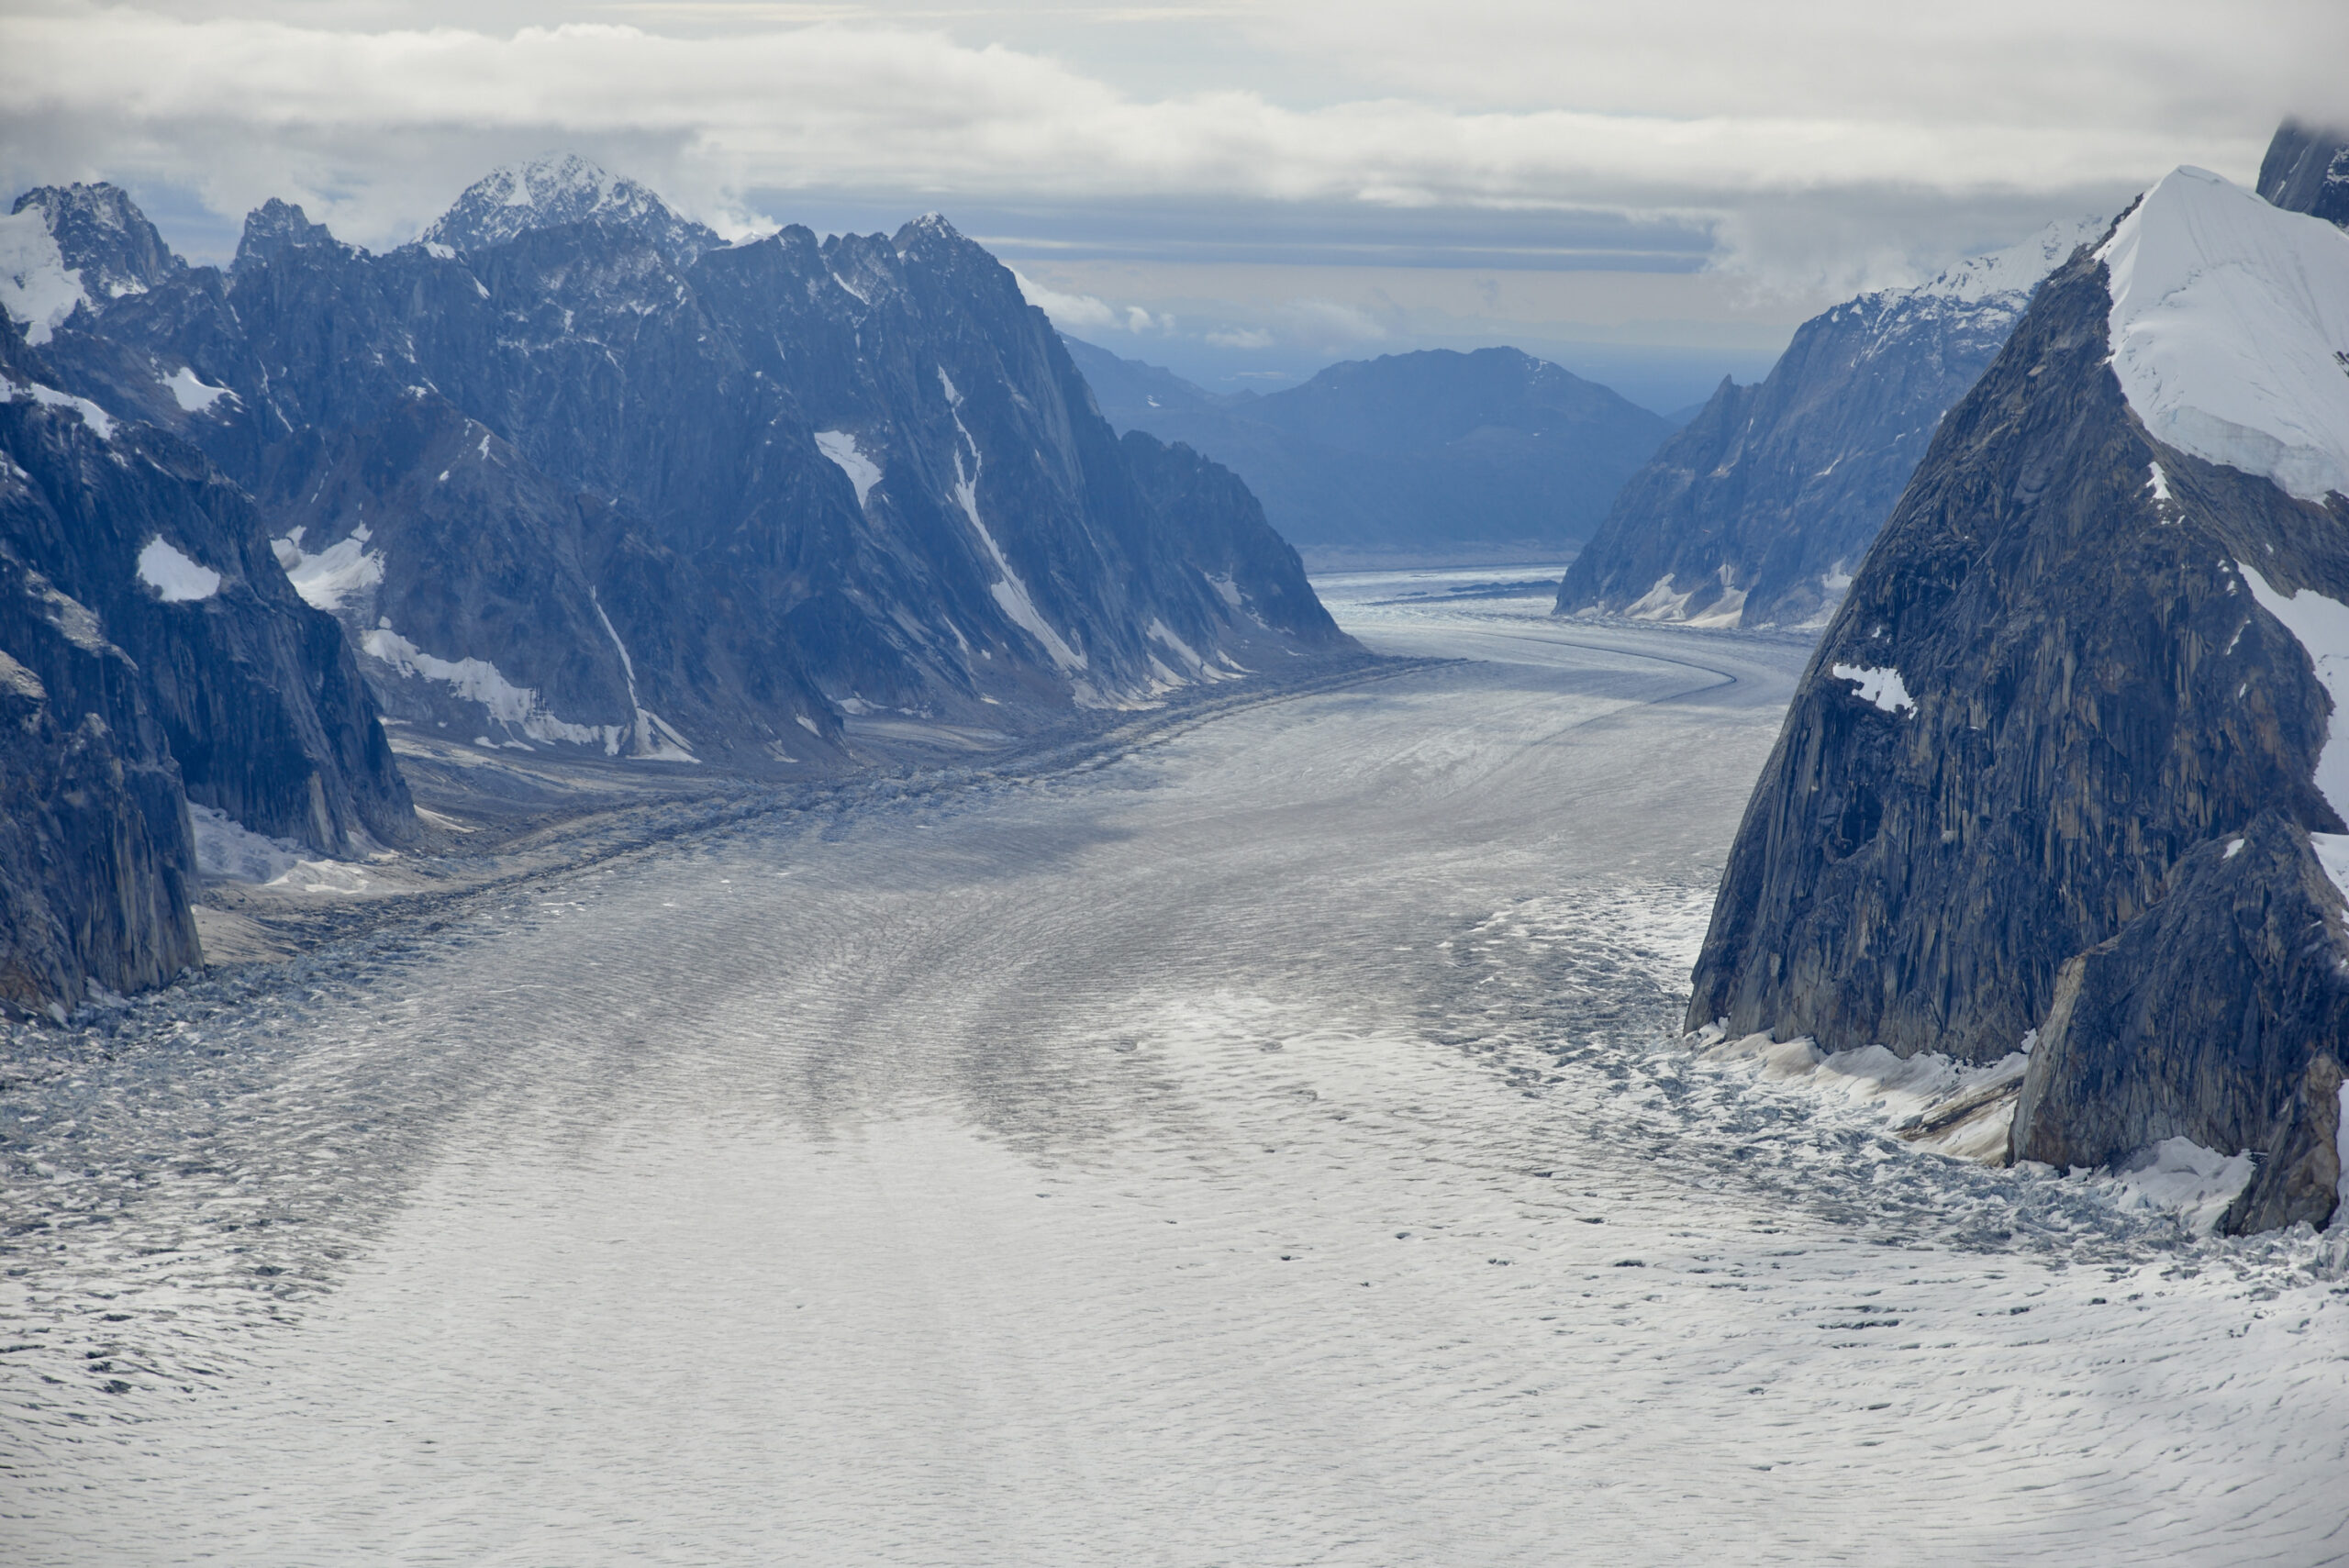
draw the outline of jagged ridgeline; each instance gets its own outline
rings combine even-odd
[[[995,259],[934,216],[885,236],[818,238],[802,228],[729,246],[637,185],[569,157],[499,171],[473,186],[416,243],[373,256],[275,201],[252,214],[230,270],[187,268],[56,321],[48,351],[77,392],[184,433],[254,495],[301,596],[342,618],[386,712],[459,738],[625,758],[776,768],[842,757],[842,715],[888,709],[1014,729],[1050,711],[1143,703],[1175,688],[1350,647],[1305,586],[1295,555],[1257,518],[1205,534],[1174,525],[1104,421],[1056,337]]]
[[[1949,414],[1813,656],[1737,838],[1694,982],[1690,1023],[1987,1062],[2029,1051],[2011,1152],[2061,1167],[2108,1164],[2174,1137],[2261,1162],[2222,1223],[2235,1231],[2330,1218],[2343,1192],[2343,1061],[2349,1049],[2349,234],[2197,170],[2178,170],[2048,279],[1987,375]]]
[[[1765,379],[1744,387],[1725,380],[1701,411],[1622,486],[1604,521],[1567,571],[1555,606],[1559,614],[1611,614],[1720,628],[1823,624],[1922,457],[1944,412],[1971,387],[2004,344],[2041,279],[2105,226],[2103,220],[2054,225],[2015,247],[1967,261],[1919,287],[1865,294],[1804,323]]]
[[[96,712],[151,820],[116,859],[188,874],[187,825],[166,773],[225,823],[340,854],[413,833],[412,813],[375,715],[449,740],[662,767],[702,763],[783,774],[855,764],[854,723],[874,713],[1009,738],[1085,709],[1139,706],[1180,689],[1363,657],[1330,620],[1245,488],[1188,451],[1113,434],[1052,328],[995,259],[934,216],[884,235],[821,239],[800,227],[731,245],[639,186],[570,158],[546,158],[483,179],[415,243],[371,255],[275,200],[250,214],[232,267],[188,266],[114,186],[42,187],[19,199],[0,230],[11,463],[0,501],[25,628],[70,620],[136,666],[135,702],[83,706],[46,631],[3,637],[14,701],[46,706],[51,769]],[[20,886],[43,907],[182,906],[181,924],[136,962],[86,969],[106,984],[147,983],[189,957],[183,900],[149,877],[104,895]],[[72,996],[48,959],[24,995]]]

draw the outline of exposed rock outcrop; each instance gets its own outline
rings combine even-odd
[[[2087,225],[2056,225],[2015,248],[1967,262],[1920,287],[1865,294],[1805,323],[1764,382],[1742,387],[1725,380],[1703,409],[1623,485],[1601,526],[1567,570],[1556,604],[1559,614],[1609,613],[1718,628],[1822,622],[1850,585],[1854,573],[1926,450],[1943,414],[1973,385],[2006,340],[2039,281],[2093,232]]]
[[[1690,1022],[1973,1060],[2033,1049],[2012,1148],[2020,1157],[2099,1165],[2168,1135],[2266,1159],[2228,1222],[2240,1227],[2328,1218],[2336,1199],[2323,1181],[2340,1111],[2321,1090],[2338,1073],[2349,985],[2349,927],[2330,858],[2349,879],[2349,748],[2333,737],[2349,688],[2349,503],[2331,476],[2349,445],[2349,410],[2334,356],[2349,353],[2349,239],[2192,170],[2159,184],[2096,252],[2082,250],[2048,280],[1989,372],[1948,416],[1813,657],[1738,835],[1696,974]]]
[[[189,902],[195,878],[194,844],[176,766],[144,702],[139,669],[100,634],[97,617],[24,562],[8,539],[0,536],[0,1006],[59,1014],[80,1004],[93,985],[126,992],[161,984],[200,958]],[[0,483],[0,517],[14,508],[14,476]]]
[[[2339,226],[2349,226],[2349,131],[2288,120],[2279,127],[2262,162],[2256,186],[2259,195],[2282,209],[2310,214]]]

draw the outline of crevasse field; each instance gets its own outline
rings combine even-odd
[[[1868,1106],[1689,1053],[1673,1033],[1718,869],[1807,651],[1753,637],[1553,624],[1545,595],[1444,598],[1438,574],[1324,581],[1339,618],[1380,649],[1462,661],[1227,715],[1084,770],[783,819],[477,904],[459,925],[340,965],[11,1098],[0,1331],[0,1558],[25,1564],[2186,1562],[2305,1564],[2349,1560],[2349,1283],[2336,1237],[2204,1240],[2125,1184],[1994,1171],[1910,1148]]]

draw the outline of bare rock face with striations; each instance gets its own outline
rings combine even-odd
[[[2062,1166],[2107,1164],[2172,1136],[2264,1158],[2224,1223],[2235,1230],[2330,1218],[2340,1199],[2341,1068],[2349,1015],[2349,235],[2184,169],[2157,184],[2094,251],[2082,250],[2047,281],[1987,374],[1949,415],[1815,653],[1738,835],[1694,981],[1690,1022],[1985,1061],[2030,1051],[2012,1153]]]
[[[197,875],[191,826],[176,765],[145,704],[138,666],[102,636],[96,617],[28,564],[10,539],[0,537],[0,1005],[62,1016],[96,986],[125,992],[162,984],[201,957],[188,902]],[[14,509],[13,484],[0,489],[0,517]]]
[[[413,838],[416,820],[364,683],[334,620],[302,603],[278,566],[251,501],[195,449],[155,427],[118,420],[93,400],[68,393],[12,317],[0,328],[0,637],[9,721],[0,786],[11,800],[0,858],[0,899],[9,911],[0,953],[0,999],[22,1007],[72,1006],[93,984],[121,990],[160,984],[199,958],[188,906],[197,876],[191,800],[261,835],[301,841],[323,855],[346,855]]]
[[[818,238],[801,228],[729,246],[632,183],[560,157],[499,172],[475,184],[419,242],[377,256],[343,244],[284,203],[256,210],[230,271],[203,270],[60,325],[52,352],[79,391],[184,433],[256,495],[285,570],[305,598],[340,617],[386,712],[483,744],[757,771],[842,766],[862,715],[1009,732],[1318,657],[1360,657],[1315,602],[1295,559],[1238,491],[1214,525],[1170,519],[1099,413],[1057,337],[996,260],[933,216],[885,236]],[[183,381],[219,393],[197,408],[173,395]]]
[[[1725,380],[1703,409],[1623,485],[1604,522],[1569,568],[1555,603],[1559,614],[1607,614],[1714,627],[1821,624],[1848,589],[1859,562],[1927,450],[1942,415],[1972,386],[2008,339],[2038,283],[2102,224],[2056,224],[2019,246],[1965,262],[1920,287],[1865,294],[1806,322],[1765,381],[1743,388]]]
[[[2259,195],[2280,208],[2321,217],[2338,226],[2349,224],[2349,131],[2288,119],[2278,129],[2262,162],[2256,186]]]

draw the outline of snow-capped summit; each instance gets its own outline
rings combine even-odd
[[[2064,263],[2080,244],[2095,242],[2103,233],[2110,221],[2103,217],[2085,216],[2076,218],[2054,221],[2024,240],[2004,249],[1964,260],[1912,291],[1915,295],[1978,302],[2001,295],[2026,296],[2054,269]]]
[[[184,271],[186,263],[172,252],[161,236],[120,186],[103,183],[37,187],[18,197],[11,212],[17,217],[37,209],[69,266],[80,271],[83,288],[95,298],[108,299],[148,291]]]
[[[1805,322],[1765,382],[1744,388],[1725,382],[1701,413],[1666,442],[1619,494],[1608,518],[1572,564],[1556,600],[1559,613],[1610,613],[1720,628],[1819,623],[1829,617],[1926,450],[1942,417],[1994,360],[2043,279],[2106,230],[2108,220],[2085,218],[2054,222],[2016,245],[1958,263],[1922,285],[1865,293]]]
[[[639,231],[675,260],[686,261],[721,242],[712,229],[675,216],[651,189],[623,176],[615,175],[573,154],[549,154],[498,169],[473,183],[420,238],[463,253],[509,242],[529,231],[593,220],[618,228]]]
[[[84,302],[96,308],[117,297],[149,291],[186,269],[121,188],[107,183],[76,184],[38,187],[18,196],[6,218],[0,218],[0,306],[26,330],[28,343],[40,345]]]
[[[2271,479],[2293,495],[2312,501],[2349,486],[2349,235],[2322,219],[2283,210],[2209,171],[2183,166],[2162,179],[2120,223],[2098,256],[2110,271],[2112,365],[2131,406],[2157,439],[2199,458]]]
[[[2349,451],[2349,234],[2189,167],[2163,177],[2094,249],[2079,248],[2041,284],[1993,363],[1945,417],[1823,633],[1735,842],[1692,986],[1691,1023],[1910,1055],[1926,1050],[1983,1063],[2029,1054],[2010,1126],[2010,1155],[2060,1168],[2119,1165],[2172,1137],[2254,1161],[2219,1224],[2229,1232],[2331,1220],[2343,1197],[2340,1048],[2349,1031],[2349,531],[2339,527]]]

